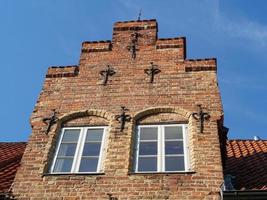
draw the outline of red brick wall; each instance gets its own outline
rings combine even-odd
[[[223,180],[218,127],[216,122],[222,118],[222,108],[216,73],[216,59],[204,59],[192,60],[186,59],[185,47],[186,43],[185,38],[178,38],[158,39],[157,34],[158,28],[156,20],[146,20],[131,22],[119,22],[114,24],[112,41],[83,42],[79,66],[72,66],[48,69],[44,85],[31,117],[32,132],[27,148],[23,157],[21,167],[16,176],[13,192],[18,199],[108,199],[108,193],[119,199],[219,199],[219,187]],[[143,122],[177,121],[188,122],[189,128],[189,139],[192,173],[160,174],[131,174],[132,150],[135,126],[138,121]],[[89,125],[106,124],[110,126],[106,156],[104,163],[104,175],[45,175],[54,152],[56,141],[62,124],[85,124]],[[204,133],[199,133],[199,123],[192,117],[191,113],[196,112],[198,103],[212,116],[204,125]],[[124,132],[120,133],[120,125],[114,116],[120,114],[120,105],[126,106],[133,120],[127,123]],[[151,62],[157,65],[161,72],[155,76],[154,83],[149,83],[149,76],[144,73],[144,69],[148,68]],[[109,64],[116,72],[108,81],[106,86],[102,85],[102,80],[99,74]],[[46,136],[45,132],[47,127],[42,118],[49,117],[56,108],[58,120]],[[135,30],[138,34],[136,58],[132,59],[128,47]]]

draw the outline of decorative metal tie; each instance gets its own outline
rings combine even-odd
[[[47,128],[45,134],[48,134],[51,129],[52,126],[57,122],[58,118],[56,115],[57,114],[56,109],[51,110],[53,111],[52,115],[50,117],[44,118],[43,117],[43,121],[47,126]]]
[[[200,125],[200,133],[203,133],[204,127],[204,121],[209,119],[210,117],[210,115],[208,113],[204,112],[203,111],[201,106],[200,104],[196,106],[198,106],[198,112],[196,113],[192,113],[192,115],[194,118],[195,119],[198,121],[199,121]]]
[[[118,198],[117,197],[113,197],[113,195],[109,193],[107,194],[108,196],[108,200],[118,200]]]
[[[137,43],[139,35],[138,32],[135,31],[133,34],[131,34],[132,39],[131,42],[128,47],[127,47],[130,52],[131,52],[132,58],[133,59],[137,58],[136,57],[136,51],[138,51],[137,47]]]
[[[130,111],[124,107],[126,106],[121,106],[121,113],[122,114],[118,115],[115,116],[116,120],[120,122],[121,124],[120,130],[121,132],[123,131],[125,127],[125,123],[130,121],[131,119],[130,115],[128,115],[127,116],[126,111]]]
[[[100,74],[103,78],[103,85],[107,85],[108,80],[109,76],[112,76],[116,73],[114,69],[109,65],[107,65],[107,69],[100,71]]]
[[[152,65],[147,69],[144,70],[145,73],[150,76],[150,83],[153,83],[154,81],[154,76],[162,71],[158,68],[158,66],[153,64],[153,62],[149,63]]]

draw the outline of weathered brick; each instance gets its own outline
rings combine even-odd
[[[155,20],[120,22],[114,24],[112,41],[83,42],[79,66],[49,68],[45,80],[44,85],[31,117],[32,133],[13,186],[13,192],[17,199],[108,199],[108,193],[119,199],[218,199],[220,186],[223,180],[218,124],[218,120],[222,121],[223,112],[219,90],[217,84],[216,65],[216,59],[201,59],[191,60],[187,59],[185,50],[186,42],[185,37],[177,38],[157,39],[158,26]],[[190,162],[193,173],[155,174],[131,174],[132,165],[134,136],[136,123],[148,123],[169,122],[176,121],[188,123],[189,134]],[[110,129],[106,154],[104,162],[104,174],[98,175],[55,175],[43,176],[49,168],[54,152],[60,129],[62,125],[109,125]],[[199,134],[199,123],[190,115],[197,110],[198,103],[212,116],[209,120],[205,122],[203,134]],[[126,123],[124,133],[120,133],[120,123],[115,120],[115,116],[120,114],[120,106],[124,106],[128,109],[127,114],[131,115],[132,120]],[[41,120],[52,115],[52,109],[56,109],[58,120],[52,127],[48,135],[44,134],[48,126]],[[162,71],[154,76],[154,83],[149,83],[149,76],[143,71],[150,67],[152,61]],[[110,77],[106,86],[100,76],[100,70],[106,69],[107,65],[112,66],[116,73]],[[132,36],[136,30],[138,35],[136,58],[133,60],[131,53],[128,49]]]

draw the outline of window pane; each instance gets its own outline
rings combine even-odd
[[[87,132],[86,141],[102,141],[103,129],[88,129]]]
[[[55,164],[53,172],[70,172],[71,170],[73,159],[71,158],[69,159],[57,159]]]
[[[68,129],[64,131],[64,136],[63,134],[62,142],[77,142],[79,137],[80,131],[80,129],[72,129],[68,130]]]
[[[81,161],[80,165],[79,172],[96,172],[97,170],[98,158],[82,158]]]
[[[85,143],[82,156],[99,156],[101,145],[101,143],[97,142],[92,142],[90,143]]]
[[[157,142],[140,142],[139,149],[139,155],[157,155]]]
[[[76,144],[69,143],[71,144],[61,144],[60,147],[58,154],[58,156],[74,156],[76,148]]]
[[[165,154],[182,154],[184,153],[183,148],[183,141],[166,141],[165,144]]]
[[[165,171],[183,171],[185,170],[184,161],[184,156],[172,156],[170,157],[165,157]]]
[[[138,171],[157,171],[157,158],[155,157],[139,157],[138,164]]]
[[[183,128],[180,126],[177,126],[173,127],[165,127],[165,139],[183,139]]]
[[[157,140],[158,128],[156,127],[141,127],[140,130],[140,140]]]

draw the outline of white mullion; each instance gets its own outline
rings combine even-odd
[[[56,151],[52,164],[50,171],[50,173],[53,173],[55,165],[56,160],[58,156],[59,149],[61,145],[61,143],[64,133],[65,129],[63,128],[60,134],[60,138],[57,143]]]
[[[157,142],[159,140],[140,140],[140,142],[146,143],[147,142]]]
[[[158,146],[157,155],[158,153],[157,157],[157,161],[158,165],[157,168],[157,172],[161,172],[162,170],[162,133],[161,135],[162,131],[162,126],[158,125],[157,127],[158,131]]]
[[[171,157],[184,156],[184,154],[169,154],[165,155],[165,157]]]
[[[73,163],[71,171],[73,173],[77,173],[79,169],[80,160],[81,160],[82,151],[84,146],[84,142],[86,135],[86,128],[80,128],[80,132],[78,142],[77,140],[77,145],[73,161]]]
[[[187,158],[187,152],[186,137],[186,132],[184,124],[183,126],[183,130],[182,128],[183,132],[183,141],[184,139],[183,144],[184,158],[184,166],[186,172],[188,170],[187,165],[188,167]]]
[[[190,159],[189,161],[190,157],[189,151],[188,138],[188,129],[187,125],[184,125],[183,131],[184,143],[184,153],[185,167],[185,171],[189,171],[190,169]]]
[[[152,157],[157,158],[157,155],[139,155],[139,157],[144,158],[151,158]]]
[[[140,126],[138,126],[138,131],[136,137],[136,144],[134,145],[136,145],[135,149],[136,147],[135,151],[136,155],[135,162],[135,170],[136,172],[139,171],[138,167],[139,157],[139,153],[140,139]]]
[[[97,171],[95,172],[99,172],[101,168],[102,164],[103,152],[103,148],[105,144],[105,140],[107,129],[107,127],[104,127],[100,129],[104,130],[103,131],[101,143],[100,150],[98,158]]]
[[[56,158],[61,159],[70,159],[74,157],[72,156],[59,156]],[[63,144],[64,144],[64,143],[63,142]]]
[[[162,167],[161,171],[164,172],[165,170],[165,127],[167,126],[163,125],[162,126],[162,148],[161,146],[162,150],[162,154],[161,157],[162,155],[161,161],[162,159]]]

